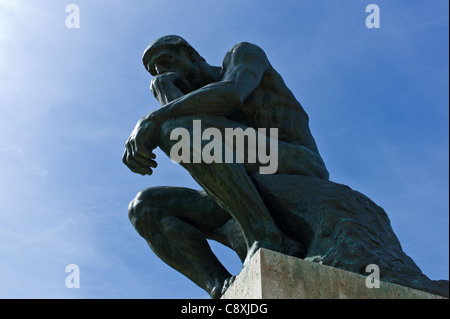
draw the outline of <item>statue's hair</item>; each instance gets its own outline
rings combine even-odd
[[[154,41],[144,52],[142,59],[145,68],[154,76],[157,74],[152,61],[153,56],[162,49],[169,49],[179,52],[177,51],[183,50],[190,55],[200,59],[204,61],[204,58],[200,56],[196,50],[185,40],[181,37],[176,35],[166,35]],[[152,62],[149,66],[149,62]]]

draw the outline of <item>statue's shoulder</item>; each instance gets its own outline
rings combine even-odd
[[[267,61],[267,57],[263,49],[257,45],[247,42],[240,42],[232,47],[226,54],[224,58],[223,65],[225,67],[231,63],[237,61],[241,62],[246,63],[254,61],[260,61],[262,60]]]
[[[254,44],[247,42],[241,42],[233,46],[229,52],[246,51],[260,51],[264,52],[262,48],[255,44]]]

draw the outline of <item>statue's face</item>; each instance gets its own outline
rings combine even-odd
[[[192,75],[195,68],[195,65],[191,59],[184,50],[176,51],[168,49],[163,49],[156,53],[153,59],[154,67],[158,75],[170,72],[179,72],[183,74],[186,79],[187,79]]]

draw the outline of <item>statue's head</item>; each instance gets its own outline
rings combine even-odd
[[[164,73],[169,71],[173,71],[174,68],[179,69],[176,71],[190,71],[185,68],[191,68],[191,64],[196,61],[205,61],[191,45],[185,40],[179,36],[175,35],[166,35],[153,42],[144,52],[142,60],[145,67],[153,76]]]

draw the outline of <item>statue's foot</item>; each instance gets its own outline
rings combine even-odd
[[[261,248],[265,248],[271,250],[294,257],[303,258],[305,254],[305,249],[303,245],[299,243],[293,241],[283,234],[270,239],[262,241],[255,241],[248,251],[245,259],[243,265],[244,268],[250,260],[257,251]]]
[[[236,277],[235,276],[231,276],[231,277],[226,279],[223,284],[224,285],[219,285],[213,288],[210,295],[212,299],[220,299],[222,296],[231,285],[234,281]]]
[[[292,256],[303,258],[305,251],[303,245],[293,241],[288,238],[284,234],[280,233],[275,236],[272,236],[268,239],[261,241],[255,241],[248,251],[245,259],[243,264],[243,268],[247,265],[250,260],[254,255],[260,248],[264,248]],[[225,279],[223,283],[217,281],[216,284],[211,290],[210,295],[212,299],[220,299],[235,280],[236,276],[232,276],[226,279]]]

